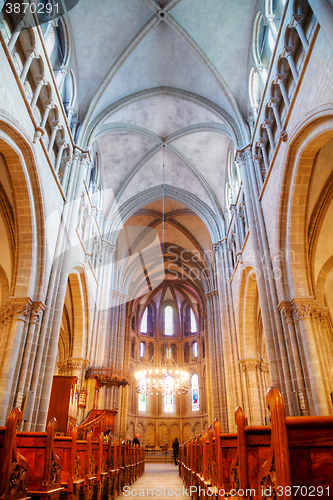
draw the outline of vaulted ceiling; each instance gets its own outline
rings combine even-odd
[[[145,217],[148,224],[161,217],[161,205],[141,211],[148,205],[162,199],[162,185],[164,180],[166,198],[182,205],[193,214],[178,212],[174,218],[180,224],[177,228],[173,225],[171,241],[175,240],[180,230],[185,240],[188,236],[182,227],[191,233],[191,251],[198,241],[203,249],[223,236],[223,214],[225,210],[225,197],[226,167],[228,151],[248,144],[250,138],[247,120],[248,76],[251,65],[253,19],[259,9],[255,0],[100,0],[93,3],[89,0],[80,0],[76,7],[69,12],[69,26],[74,43],[73,51],[76,67],[79,117],[80,127],[78,142],[83,147],[91,147],[98,153],[103,189],[113,189],[117,207],[124,223],[132,217]],[[201,230],[202,220],[207,229],[205,236]]]

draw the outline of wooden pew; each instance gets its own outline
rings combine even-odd
[[[77,440],[77,453],[79,456],[81,463],[81,476],[84,480],[83,485],[84,496],[84,500],[92,500],[95,485],[97,476],[96,475],[96,466],[94,458],[92,452],[92,431],[90,430],[87,434],[87,440]]]
[[[27,489],[26,485],[28,480],[29,472],[29,466],[27,460],[17,451],[16,440],[16,434],[17,424],[22,420],[21,412],[18,408],[14,408],[10,413],[6,422],[6,427],[0,427],[0,496],[1,500],[27,500],[30,498],[27,493]]]
[[[54,450],[54,436],[56,425],[56,419],[52,418],[48,423],[46,433],[28,432],[17,432],[17,448],[27,461],[29,465],[29,475],[28,479],[27,492],[29,496],[45,500],[58,500],[60,494],[64,489],[61,485],[61,475],[62,469],[61,462]]]
[[[94,458],[96,469],[96,488],[97,500],[100,500],[108,479],[107,462],[105,459],[103,452],[104,435],[101,431],[98,441],[92,441],[92,454]]]
[[[263,464],[269,455],[271,439],[271,426],[246,426],[246,419],[245,414],[241,407],[238,407],[235,412],[235,420],[237,428],[237,454],[231,465],[230,472],[230,480],[232,492],[240,492],[240,498],[259,498],[258,483],[258,478],[259,472]]]
[[[195,492],[192,496],[196,499],[201,487],[201,496],[222,496],[240,498],[259,498],[257,485],[259,470],[268,456],[270,447],[270,426],[257,426],[249,427],[245,425],[246,421],[244,413],[241,408],[237,408],[235,415],[238,433],[221,433],[221,423],[215,418],[214,428],[209,425],[208,434],[204,431],[199,438],[192,438],[181,446],[181,461],[180,472],[186,487],[195,486]],[[245,496],[248,490],[249,495]]]
[[[81,461],[77,451],[77,428],[76,426],[71,429],[71,437],[56,436],[54,439],[54,448],[62,463],[61,485],[66,491],[68,500],[78,500],[81,488],[83,485],[84,480],[81,476]]]
[[[121,447],[116,438],[111,446],[111,453],[110,474],[110,478],[111,482],[110,487],[111,498],[114,499],[118,496],[120,477],[120,471],[119,452],[119,448]]]
[[[282,396],[276,387],[271,387],[266,396],[266,404],[271,413],[271,422],[272,434],[271,445],[268,459],[261,468],[258,480],[259,498],[265,500],[271,498],[270,493],[283,500],[298,499],[333,498],[333,417],[285,417],[285,407]]]

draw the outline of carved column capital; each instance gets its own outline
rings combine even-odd
[[[292,303],[296,316],[297,321],[311,317],[311,312],[313,305],[313,301],[314,301],[313,297],[307,297],[301,298],[294,298],[291,303]]]
[[[21,298],[17,298],[11,297],[10,300],[12,302],[10,310],[12,312],[8,313],[15,319],[17,319],[25,322],[28,318],[30,314],[31,309],[32,301],[29,297]]]
[[[293,52],[295,48],[294,46],[284,46],[281,52],[281,57],[283,58],[287,58],[292,55]]]
[[[262,123],[262,126],[266,129],[270,128],[272,126],[273,122],[273,120],[271,119],[264,119]]]
[[[251,143],[249,144],[244,148],[243,149],[243,150],[247,157],[251,160],[253,160],[252,145]]]
[[[291,17],[289,24],[289,27],[292,28],[292,27],[296,28],[297,25],[301,23],[304,17],[302,14],[293,14]]]
[[[37,301],[39,302],[33,302],[31,310],[30,321],[30,323],[38,324],[46,307],[41,301]]]
[[[281,73],[277,73],[273,80],[273,83],[279,85],[285,81],[287,75]]]
[[[241,371],[246,372],[264,372],[268,373],[269,371],[269,366],[267,361],[266,361],[262,358],[258,359],[254,358],[245,358],[247,359],[243,359],[239,360],[239,363]]]
[[[290,302],[286,301],[281,301],[278,307],[287,323],[293,322],[293,316],[292,314],[293,310],[293,306]]]
[[[242,150],[237,150],[236,154],[235,161],[240,167],[246,165],[246,155],[244,151]]]
[[[279,103],[280,102],[280,98],[278,97],[272,97],[268,100],[267,105],[272,108],[276,107]]]

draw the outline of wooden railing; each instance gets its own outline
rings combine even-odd
[[[88,379],[96,379],[101,386],[105,385],[106,386],[125,386],[130,384],[130,376],[129,372],[112,368],[106,368],[102,367],[100,368],[90,368],[87,370],[85,378]]]
[[[113,499],[120,494],[125,486],[129,486],[141,476],[144,472],[145,451],[144,446],[140,446],[109,442],[105,442],[104,434],[100,433],[98,441],[92,442],[92,431],[88,432],[86,440],[77,440],[77,428],[73,428],[71,436],[55,437],[56,420],[52,418],[47,427],[47,432],[42,433],[30,432],[16,432],[17,425],[21,418],[20,409],[14,408],[7,419],[6,427],[0,427],[0,498],[4,500],[27,500],[31,497],[36,497],[48,500],[58,500],[61,493],[66,493],[68,500],[78,499],[81,491],[85,499],[91,499],[94,495],[98,499],[104,498]]]
[[[114,433],[114,426],[115,416],[118,410],[91,410],[88,416],[78,427],[78,435],[79,439],[85,439],[89,431],[92,431],[92,440],[98,440],[101,432],[104,434],[109,432],[110,430],[113,435]]]
[[[271,426],[246,426],[245,414],[240,407],[236,409],[235,418],[237,429],[237,434],[225,434],[221,432],[221,425],[218,420],[198,437],[193,437],[180,447],[179,464],[179,472],[192,498],[211,496],[257,499],[261,500],[276,499],[290,500],[294,498],[333,498],[333,417],[286,417],[284,403],[280,392],[275,388],[270,388],[266,397],[267,406],[271,413]]]

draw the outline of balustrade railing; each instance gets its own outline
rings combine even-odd
[[[272,164],[273,159],[281,141],[287,140],[287,134],[286,129],[289,118],[305,66],[305,62],[309,51],[314,41],[318,26],[317,21],[307,1],[297,2],[290,0],[285,7],[276,43],[270,64],[265,87],[258,112],[258,116],[255,124],[252,143],[252,152],[259,192],[263,189],[267,177]],[[297,5],[297,13],[295,10]]]
[[[42,31],[38,26],[24,30],[24,18],[19,21],[3,10],[0,19],[0,39],[15,76],[17,84],[35,129],[33,143],[40,141],[46,157],[51,167],[57,182],[64,195],[66,194],[74,147],[70,126],[73,111],[69,109],[67,115],[47,52]]]

